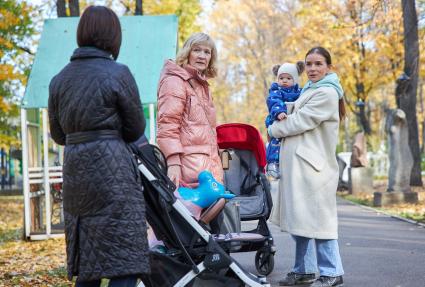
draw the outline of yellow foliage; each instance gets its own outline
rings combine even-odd
[[[25,2],[19,3],[22,14],[18,15],[14,12],[8,10],[4,8],[0,8],[0,59],[2,59],[5,54],[5,51],[16,49],[14,42],[11,41],[14,39],[14,33],[19,30],[19,25],[28,25],[23,23],[28,20],[29,14],[31,9]],[[26,77],[21,73],[16,72],[12,64],[6,64],[2,61],[0,61],[0,82],[6,82],[14,80],[19,80],[21,81]]]
[[[11,111],[10,110],[11,108],[9,103],[8,103],[2,98],[0,98],[0,111],[5,112]]]
[[[366,101],[371,97],[376,104],[385,100],[393,102],[393,92],[389,92],[402,68],[400,64],[403,59],[403,39],[401,7],[399,1],[362,0],[354,1],[324,0],[281,1],[271,0],[243,0],[225,1],[215,1],[212,11],[208,16],[207,27],[208,31],[218,43],[221,68],[219,76],[214,87],[214,95],[220,121],[239,121],[251,123],[264,132],[264,120],[267,114],[265,101],[270,83],[275,80],[270,68],[275,64],[303,60],[307,51],[314,46],[322,46],[330,50],[335,71],[339,74],[349,103],[353,103],[359,99]],[[356,117],[352,116],[350,126],[355,129]],[[363,91],[358,89],[363,84]],[[304,83],[307,78],[303,76]]]
[[[143,8],[146,14],[151,15],[175,14],[179,17],[178,29],[179,29],[178,33],[179,45],[182,45],[187,38],[193,33],[199,31],[200,27],[196,23],[197,16],[201,12],[201,8],[199,0],[158,0],[156,1],[143,1]]]
[[[199,26],[196,22],[197,18],[201,11],[200,0],[143,0],[143,11],[144,15],[161,15],[174,14],[178,16],[178,35],[179,43],[181,46],[184,42],[191,34],[200,30]],[[135,1],[131,0],[122,0],[121,3],[128,9],[127,13],[133,14],[135,9]],[[113,1],[109,0],[108,6],[112,6]]]
[[[0,25],[0,29],[5,30],[6,30],[10,27],[17,25],[20,21],[18,17],[16,17],[16,15],[10,12],[5,9],[1,9],[0,7],[0,20],[1,18]]]
[[[272,72],[273,65],[287,61],[292,61],[296,60],[290,52],[283,48],[279,40],[287,34],[289,30],[288,25],[280,25],[288,19],[281,12],[273,1],[246,0],[248,1],[216,1],[213,11],[208,16],[207,32],[217,41],[219,50],[218,54],[220,65],[219,75],[213,90],[214,99],[216,104],[219,121],[224,122],[242,122],[251,124],[265,132],[264,120],[267,110],[265,102],[270,84],[274,79]]]
[[[21,79],[22,77],[22,75],[14,72],[14,68],[12,65],[8,64],[0,64],[0,81],[3,81],[15,79]]]
[[[34,32],[32,22],[34,9],[24,1],[0,0],[0,132],[0,147],[19,146],[18,131],[16,127],[11,124],[14,120],[10,120],[18,116],[16,104],[20,89],[26,84],[27,72],[31,63],[31,59],[27,55],[23,55],[26,47],[32,41],[31,37]]]

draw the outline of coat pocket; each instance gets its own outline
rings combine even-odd
[[[318,151],[302,146],[298,146],[296,150],[296,154],[302,159],[312,166],[315,170],[319,172],[323,169],[325,165],[325,161]]]
[[[189,94],[188,97],[187,113],[189,121],[198,123],[202,123],[206,122],[205,117],[207,116],[204,110],[201,105],[200,100],[201,99],[198,99],[197,95]]]

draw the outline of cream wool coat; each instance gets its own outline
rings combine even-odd
[[[338,104],[339,98],[335,89],[331,87],[321,87],[308,90],[300,96],[298,100],[293,103],[293,109],[286,119],[276,122],[269,127],[270,136],[284,139],[281,144],[280,155],[281,180],[279,182],[279,199],[273,211],[272,221],[291,234],[310,238],[323,239],[338,239],[336,193],[338,181],[338,167],[335,154],[338,137],[339,121],[339,108]]]

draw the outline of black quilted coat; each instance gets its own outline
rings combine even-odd
[[[134,79],[127,67],[115,62],[107,52],[91,47],[83,47],[75,50],[70,63],[51,80],[49,92],[49,115],[51,136],[57,144],[65,145],[67,135],[79,132],[106,130],[117,130],[121,135],[114,138],[98,139],[76,144],[66,144],[65,148],[63,170],[63,189],[68,277],[79,276],[79,280],[86,281],[112,277],[148,273],[150,269],[147,253],[148,248],[145,215],[145,205],[142,193],[141,179],[136,164],[126,143],[137,140],[144,132],[145,124],[137,87]]]

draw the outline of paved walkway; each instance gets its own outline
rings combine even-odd
[[[346,287],[425,287],[425,228],[387,216],[351,203],[339,198],[338,205],[340,242],[340,249],[345,272],[344,279]],[[289,234],[280,231],[277,226],[270,224],[276,245],[278,250],[275,256],[275,268],[273,273],[268,276],[269,282],[274,286],[278,286],[277,282],[291,269],[293,263],[295,245]],[[232,255],[244,266],[253,273],[256,273],[254,262],[255,253],[251,252]],[[252,222],[243,223],[243,228],[248,229]],[[273,194],[277,192],[274,184]]]

